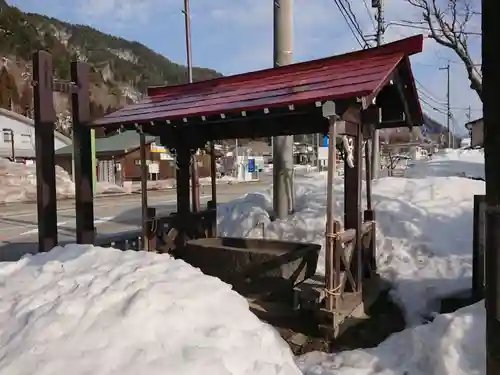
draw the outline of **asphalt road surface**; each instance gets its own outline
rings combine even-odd
[[[0,207],[0,260],[11,260],[13,254],[18,254],[36,251],[38,242],[37,213],[36,203],[18,203]],[[94,199],[94,210],[95,224],[98,234],[110,234],[139,229],[141,224],[141,194],[130,194],[117,196],[101,197]],[[75,241],[75,215],[74,200],[58,200],[58,224],[59,242]],[[217,203],[227,202],[248,193],[262,190],[268,187],[271,179],[265,178],[260,182],[228,184],[217,184]],[[174,189],[159,191],[148,191],[148,205],[157,209],[157,214],[163,216],[176,211],[176,198]],[[201,186],[200,191],[202,208],[211,198],[211,186]]]

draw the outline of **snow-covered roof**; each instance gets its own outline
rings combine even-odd
[[[483,122],[483,118],[482,117],[477,119],[467,122],[469,123],[467,123],[465,124],[465,128],[469,130],[470,130],[471,127],[482,122]]]

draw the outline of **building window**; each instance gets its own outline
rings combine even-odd
[[[5,143],[11,143],[12,141],[12,135],[10,131],[3,131],[3,139]]]
[[[31,135],[29,134],[21,134],[21,142],[24,143],[30,143],[31,141]]]
[[[141,160],[139,159],[135,159],[134,162],[135,165],[140,166],[141,164]],[[153,162],[150,160],[146,160],[146,165],[149,165]]]

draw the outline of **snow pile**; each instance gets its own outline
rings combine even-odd
[[[337,354],[329,354],[317,352],[309,353],[299,358],[297,362],[305,375],[482,375],[486,373],[485,362],[485,331],[486,317],[483,301],[474,305],[458,310],[454,314],[439,315],[432,323],[412,328],[393,335],[377,347],[372,349],[348,351]]]
[[[176,179],[164,179],[166,180],[148,181],[148,190],[155,190],[172,189],[176,187]],[[217,184],[229,184],[247,182],[249,181],[243,181],[231,176],[222,176],[224,177],[217,178],[216,181]],[[206,186],[211,185],[211,177],[202,177],[204,178],[199,178],[199,182],[201,186]],[[140,192],[141,188],[140,183],[134,182],[132,188],[132,192]]]
[[[37,192],[36,175],[36,169],[35,165],[26,165],[12,162],[5,159],[0,159],[0,203],[8,203],[28,201],[36,201]],[[56,188],[57,198],[65,198],[74,196],[74,185],[68,173],[57,165],[55,171],[56,177]]]
[[[218,279],[207,276],[183,262],[167,256],[143,252],[127,252],[84,245],[71,245],[55,248],[51,252],[24,258],[16,263],[0,263],[0,375],[109,374],[132,375],[173,374],[177,375],[188,374],[300,375],[290,350],[273,328],[259,321],[249,310],[246,300]]]
[[[420,178],[430,176],[440,177],[457,176],[473,178],[484,178],[484,150],[479,150],[444,149],[433,155],[432,159],[415,161],[410,165],[406,172],[406,177]]]
[[[432,305],[435,300],[469,288],[471,283],[472,261],[473,194],[484,194],[484,182],[458,177],[430,177],[421,179],[383,178],[373,183],[373,197],[377,219],[377,263],[379,273],[393,284],[393,297],[403,308],[408,324],[419,324],[431,313],[440,307]],[[253,193],[218,207],[218,230],[221,235],[239,237],[261,237],[317,243],[323,246],[318,265],[318,273],[324,274],[324,241],[326,202],[326,173],[308,175],[304,178],[296,180],[296,213],[287,219],[271,222],[269,213],[272,208],[272,189],[262,193]],[[335,186],[336,214],[338,220],[343,222],[343,181],[339,180]]]
[[[6,159],[0,159],[0,204],[20,202],[31,202],[36,201],[37,197],[36,170],[36,165],[27,165],[19,163],[14,163]],[[75,187],[70,175],[61,167],[55,166],[56,186],[56,193],[57,199],[72,198],[75,196]],[[98,182],[96,185],[96,195],[126,193],[125,189],[117,185],[105,182]]]

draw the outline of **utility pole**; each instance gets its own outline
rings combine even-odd
[[[376,42],[377,48],[383,44],[383,37],[385,30],[385,25],[383,4],[383,0],[372,0],[372,7],[376,9],[377,32],[376,33]],[[379,177],[380,165],[380,133],[378,129],[375,129],[373,134],[372,141],[372,179],[376,179]]]
[[[500,107],[498,103],[498,88],[500,84],[500,57],[498,53],[498,41],[500,37],[500,29],[498,25],[498,15],[500,11],[500,2],[493,0],[482,0],[482,62],[483,84],[482,94],[483,104],[485,166],[486,198],[486,232],[485,255],[486,286],[485,295],[486,319],[486,375],[500,375],[500,272],[498,272],[500,260],[500,170],[498,162],[500,155],[500,128],[498,124],[500,117]]]
[[[471,120],[471,107],[469,104],[468,109],[468,111],[466,117],[467,115],[467,119],[469,123]]]
[[[283,219],[293,210],[294,197],[292,195],[294,191],[293,186],[293,136],[279,136],[273,138],[273,207],[276,218]],[[293,0],[273,0],[274,6],[274,49],[273,58],[275,67],[292,64],[293,32]]]
[[[193,83],[192,62],[191,35],[190,10],[190,4],[189,0],[184,0],[184,10],[183,10],[185,21],[185,32],[186,46],[187,64],[188,82]],[[198,212],[200,209],[199,184],[197,164],[196,153],[194,153],[191,158],[191,188],[192,208],[193,212]]]
[[[441,70],[446,70],[447,72],[447,122],[448,142],[448,148],[453,148],[453,141],[450,126],[451,117],[450,98],[450,63],[449,63],[445,66],[447,67],[439,68]]]

